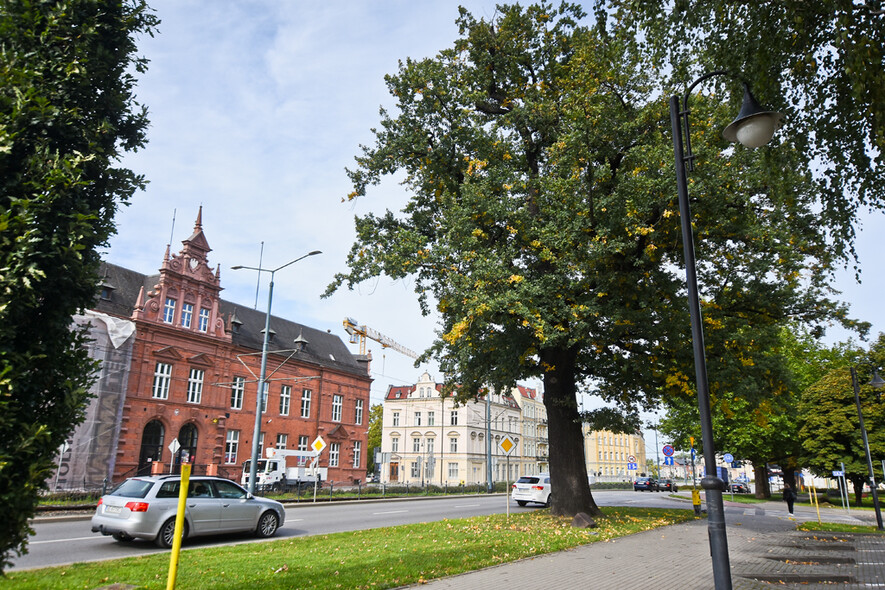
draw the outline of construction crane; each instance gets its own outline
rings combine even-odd
[[[417,353],[399,344],[392,339],[364,325],[360,325],[352,318],[344,318],[343,325],[345,330],[350,336],[350,343],[353,344],[359,343],[359,354],[366,355],[366,339],[371,339],[381,344],[383,348],[390,348],[412,358],[419,358]]]

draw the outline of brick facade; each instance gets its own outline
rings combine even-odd
[[[222,300],[220,267],[210,268],[208,257],[210,249],[202,229],[201,211],[192,234],[177,255],[166,252],[158,275],[147,276],[109,263],[102,266],[101,293],[94,311],[129,320],[135,323],[135,335],[115,457],[109,471],[114,481],[138,473],[175,470],[183,456],[193,464],[195,472],[210,472],[239,480],[243,463],[251,454],[265,318],[265,313]],[[272,316],[267,371],[268,395],[262,418],[263,450],[278,443],[292,449],[322,436],[328,446],[320,458],[320,467],[328,467],[328,480],[347,484],[365,477],[370,382],[367,358],[353,355],[336,335]],[[174,438],[182,445],[174,455],[168,448]]]

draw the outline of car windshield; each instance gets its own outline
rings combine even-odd
[[[137,479],[130,479],[125,481],[120,485],[109,493],[109,495],[130,497],[137,498],[144,498],[152,487],[154,485],[152,481]]]

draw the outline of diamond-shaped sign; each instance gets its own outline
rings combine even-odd
[[[509,435],[505,435],[500,441],[499,446],[506,455],[510,455],[516,448],[517,444]]]
[[[327,445],[321,436],[318,436],[311,444],[311,449],[318,453],[322,452]]]

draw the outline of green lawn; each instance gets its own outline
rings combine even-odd
[[[693,519],[693,511],[631,508],[607,508],[595,529],[572,529],[569,519],[550,517],[547,510],[481,517],[469,518],[361,531],[183,551],[180,556],[177,589],[270,589],[314,588],[382,589],[411,584],[630,534]],[[166,587],[170,555],[164,553],[132,558],[8,573],[0,582],[2,589],[93,589],[116,583],[133,585],[146,589],[161,589]]]

